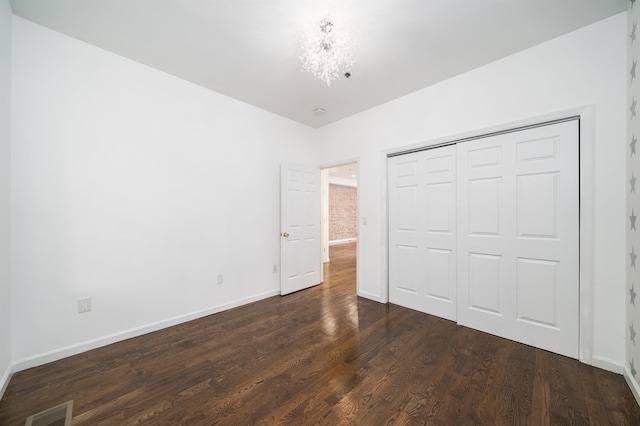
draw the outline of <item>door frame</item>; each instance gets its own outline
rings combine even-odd
[[[611,369],[605,359],[601,361],[593,358],[593,323],[594,289],[593,283],[595,250],[595,105],[583,106],[496,125],[467,132],[429,140],[383,151],[381,155],[383,188],[382,193],[382,221],[383,231],[381,236],[383,245],[386,249],[383,258],[382,272],[383,276],[382,303],[388,303],[389,299],[389,214],[388,207],[389,199],[387,159],[392,156],[455,142],[478,138],[495,133],[512,131],[518,128],[539,125],[548,122],[576,117],[579,119],[579,215],[579,264],[579,360],[584,363],[607,369]]]

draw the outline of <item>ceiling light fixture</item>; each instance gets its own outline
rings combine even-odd
[[[350,76],[349,69],[354,63],[352,56],[353,39],[346,28],[342,27],[337,28],[334,22],[331,18],[327,17],[318,24],[312,26],[301,36],[301,45],[303,53],[299,58],[305,71],[311,72],[316,78],[324,81],[329,87],[332,80],[339,79],[341,74]]]

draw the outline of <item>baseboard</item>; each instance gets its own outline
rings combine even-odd
[[[625,366],[623,375],[625,379],[635,398],[636,402],[640,405],[640,387],[637,382],[633,377],[627,366]]]
[[[8,385],[12,375],[14,371],[14,364],[10,363],[7,367],[6,371],[4,373],[0,379],[0,399],[1,401],[3,397]]]
[[[186,322],[231,309],[240,306],[280,294],[280,288],[249,297],[237,300],[213,307],[149,324],[80,343],[51,351],[17,361],[13,365],[13,372],[20,371],[55,361],[114,343],[146,334]]]
[[[623,374],[625,367],[619,363],[610,359],[593,355],[591,365],[609,371],[619,374]]]
[[[331,246],[343,244],[345,244],[357,242],[357,238],[346,238],[348,239],[333,240],[328,242],[328,245]]]

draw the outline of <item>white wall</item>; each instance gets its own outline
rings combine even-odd
[[[0,0],[0,399],[10,374],[11,361],[10,304],[10,284],[9,275],[10,259],[9,255],[10,217],[9,195],[10,170],[9,165],[11,126],[11,115],[10,110],[11,96],[11,10],[8,0]]]
[[[318,130],[323,147],[322,163],[338,162],[346,158],[359,158],[359,189],[360,205],[358,289],[360,295],[378,300],[387,300],[386,244],[385,151],[491,127],[587,105],[595,105],[595,227],[594,306],[593,318],[594,332],[593,351],[594,359],[599,365],[619,370],[624,363],[625,243],[625,132],[626,14],[620,14],[580,30],[325,127]]]
[[[273,265],[279,263],[279,162],[317,163],[318,153],[312,129],[67,37],[15,16],[13,22],[13,75],[12,206],[12,289],[13,357],[19,369],[258,298],[279,293],[279,275],[272,272]],[[77,298],[92,297],[94,311],[84,314],[76,313]],[[224,284],[216,285],[216,274],[224,274]]]

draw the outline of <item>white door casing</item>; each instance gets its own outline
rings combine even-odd
[[[281,168],[281,276],[280,282],[281,296],[316,285],[321,282],[321,248],[320,205],[320,168],[299,165],[290,163],[282,163]]]
[[[390,275],[389,288],[390,302],[452,320],[456,320],[456,237],[455,144],[389,159],[389,201],[390,229],[389,252],[390,271],[398,272]]]
[[[579,350],[579,140],[579,121],[574,120],[475,139],[457,144],[389,158],[389,296],[391,302],[456,321],[460,324],[575,358]],[[444,250],[455,252],[453,278],[455,313],[442,313],[423,302],[428,276],[444,276],[444,257],[434,264],[422,252],[443,254]],[[448,149],[453,157],[450,177],[428,180],[428,158],[441,158]],[[454,243],[442,238],[444,226],[427,225],[434,216],[441,219],[453,211],[454,219],[448,228],[453,234]],[[453,183],[455,201],[450,208],[441,184]],[[428,226],[439,232],[426,232]]]

